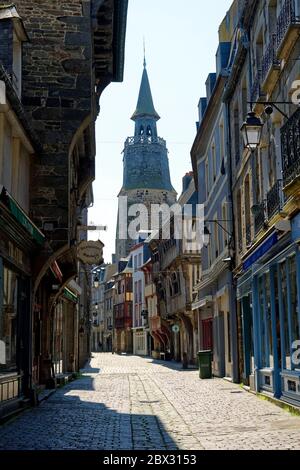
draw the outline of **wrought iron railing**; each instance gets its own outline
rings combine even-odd
[[[298,109],[281,129],[281,148],[282,158],[283,180],[283,186],[285,187],[298,177],[300,176],[300,109]]]
[[[277,58],[276,54],[277,36],[276,34],[272,34],[270,38],[270,40],[269,44],[266,49],[265,53],[262,60],[262,70],[261,74],[262,82],[265,80],[270,70],[273,66],[278,67],[280,66],[280,60],[278,59]]]
[[[135,136],[127,138],[125,142],[125,147],[131,146],[136,144],[147,145],[158,144],[163,146],[166,147],[166,141],[163,139],[159,137],[150,136],[144,135],[140,135],[142,136]]]
[[[277,23],[276,40],[276,44],[278,50],[290,26],[294,24],[300,24],[300,20],[299,13],[296,3],[299,0],[285,0],[285,1],[278,17]]]
[[[267,214],[269,219],[274,215],[279,212],[282,209],[284,200],[282,188],[283,182],[282,180],[278,180],[273,186],[270,190],[267,195]]]
[[[252,207],[252,211],[254,215],[254,219],[255,233],[258,233],[264,226],[266,218],[265,215],[265,204],[266,203],[262,202]]]

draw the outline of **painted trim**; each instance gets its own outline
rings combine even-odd
[[[289,273],[290,264],[290,260],[288,257],[286,260],[286,264],[285,269],[286,269],[287,289],[287,305],[288,309],[287,313],[288,317],[288,322],[289,340],[290,358],[292,358],[293,352],[291,345],[292,341],[292,329],[291,318],[292,314],[291,295],[291,285]]]
[[[270,288],[271,320],[271,324],[272,338],[273,350],[274,372],[274,394],[276,398],[280,398],[281,392],[281,383],[279,366],[278,351],[277,343],[278,341],[277,333],[276,316],[275,292],[275,271],[276,267],[274,266],[270,268]]]

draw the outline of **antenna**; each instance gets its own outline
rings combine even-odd
[[[143,43],[144,57],[144,61],[143,63],[145,69],[146,66],[146,54],[145,41],[145,37],[143,37]]]

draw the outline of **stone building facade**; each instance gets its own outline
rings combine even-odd
[[[244,41],[234,59],[236,65],[234,77],[230,77],[231,86],[227,94],[231,115],[231,134],[237,137],[231,142],[235,229],[237,242],[235,275],[237,284],[238,316],[241,324],[241,369],[243,380],[253,389],[296,404],[300,401],[299,366],[296,355],[300,329],[299,306],[299,208],[299,118],[298,93],[300,43],[299,39],[300,17],[300,3],[296,0],[280,0],[272,2],[248,2],[243,12],[240,34],[249,40],[248,45]],[[251,150],[243,145],[241,135],[237,133],[251,108],[252,102],[252,109],[261,120],[262,135],[257,147]]]
[[[212,368],[214,375],[238,380],[237,329],[235,301],[235,293],[232,270],[232,259],[234,251],[233,221],[231,187],[231,163],[228,145],[228,111],[227,106],[222,100],[228,77],[228,72],[231,68],[231,50],[236,47],[236,40],[235,33],[239,15],[238,8],[241,2],[234,2],[220,26],[219,31],[219,42],[216,58],[216,71],[209,74],[206,83],[206,97],[201,98],[199,104],[199,121],[197,134],[191,152],[196,184],[198,189],[199,202],[204,208],[204,219],[205,231],[209,237],[208,242],[202,249],[202,275],[196,288],[197,294],[197,300],[194,304],[194,308],[198,310],[201,342],[201,349],[213,350]]]
[[[180,240],[175,238],[174,217],[170,222],[170,239],[164,239],[162,230],[158,237],[155,232],[147,240],[151,252],[152,278],[155,285],[155,302],[157,302],[157,313],[151,321],[150,333],[152,335],[159,353],[163,353],[163,357],[183,363],[184,367],[196,363],[199,348],[198,317],[197,312],[193,310],[195,276],[200,276],[201,268],[201,260],[200,245],[194,239],[191,246],[191,228],[196,231],[196,208],[198,196],[195,186],[192,172],[185,174],[183,181],[183,191],[178,201],[181,206],[190,205],[192,211],[189,217],[185,216],[182,229],[183,236]]]
[[[127,10],[127,0],[76,0],[70,1],[44,0],[19,0],[15,5],[0,9],[0,63],[4,68],[3,77],[10,82],[18,98],[13,98],[19,114],[18,119],[23,121],[26,131],[31,132],[30,165],[28,180],[23,181],[24,196],[20,201],[26,213],[27,228],[32,226],[32,233],[38,234],[45,239],[40,250],[36,250],[31,258],[30,285],[30,308],[28,328],[30,349],[26,371],[27,395],[34,394],[40,384],[56,383],[55,361],[58,365],[58,373],[74,372],[79,367],[78,335],[85,336],[84,344],[88,345],[88,334],[89,308],[83,308],[83,321],[80,325],[81,289],[86,291],[84,297],[89,304],[89,276],[78,277],[79,269],[76,251],[83,214],[93,201],[92,183],[95,177],[95,122],[99,112],[99,99],[106,86],[113,81],[122,81]],[[20,146],[20,154],[25,169],[27,157]],[[14,144],[16,150],[19,144],[15,139]],[[8,185],[7,178],[0,183]],[[85,359],[90,354],[86,349]]]

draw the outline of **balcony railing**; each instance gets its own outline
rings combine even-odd
[[[283,179],[283,186],[285,187],[298,177],[300,176],[300,109],[298,109],[281,129],[281,147],[282,157]]]
[[[282,209],[284,200],[282,188],[283,182],[282,180],[278,180],[267,194],[267,211],[268,219],[272,218],[272,216],[279,212]]]
[[[280,60],[276,58],[278,57],[276,55],[277,36],[278,35],[274,34],[270,36],[270,41],[262,60],[262,70],[261,74],[262,82],[264,82],[268,75],[272,67],[279,67],[280,65]]]
[[[159,137],[142,135],[138,136],[130,137],[125,141],[125,147],[141,144],[139,145],[147,145],[158,144],[163,146],[166,147],[166,141],[163,139]]]
[[[257,234],[264,226],[266,218],[265,215],[265,204],[266,203],[262,202],[252,207],[252,211],[254,215],[254,219],[255,233]]]
[[[276,42],[277,50],[279,49],[285,36],[291,25],[300,24],[299,7],[297,4],[299,0],[285,0],[285,1],[278,17],[277,24],[276,38]]]

